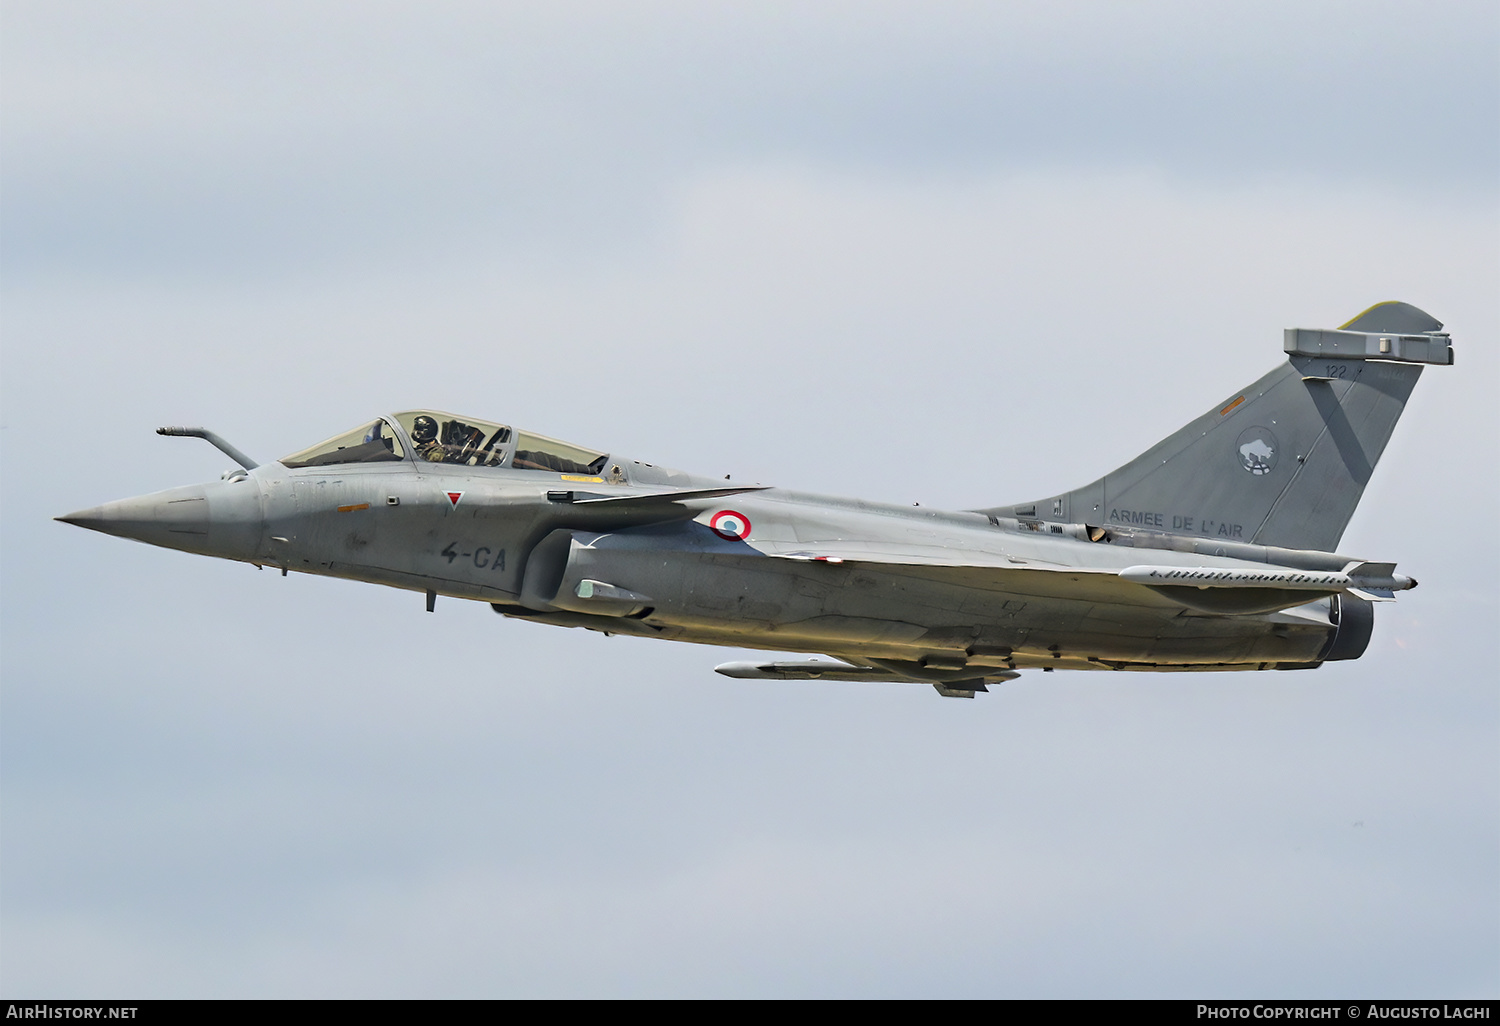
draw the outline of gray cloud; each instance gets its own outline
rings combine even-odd
[[[5,41],[6,265],[12,274],[62,265],[129,263],[144,274],[297,273],[332,262],[426,251],[438,259],[457,239],[499,250],[611,244],[647,229],[673,185],[715,167],[779,160],[906,177],[1067,168],[1152,169],[1189,181],[1347,181],[1425,189],[1492,190],[1496,165],[1497,19],[1489,5],[1257,5],[1083,4],[1059,6],[773,5],[732,12],[691,5],[513,7],[488,5],[264,7],[225,10],[178,4],[12,6]]]

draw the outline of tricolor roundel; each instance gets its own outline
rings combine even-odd
[[[727,540],[742,540],[748,538],[751,531],[751,523],[748,518],[741,513],[733,510],[721,510],[713,515],[708,524],[718,535]]]

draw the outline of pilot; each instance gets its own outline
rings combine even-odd
[[[426,415],[420,415],[413,421],[412,436],[418,458],[433,462],[442,462],[446,454],[445,447],[437,440],[438,432],[438,425],[435,419]]]

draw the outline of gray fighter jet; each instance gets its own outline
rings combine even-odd
[[[1090,485],[1035,501],[957,513],[844,499],[705,478],[465,416],[420,409],[379,418],[264,466],[203,428],[160,428],[159,434],[204,437],[241,465],[221,480],[112,502],[57,518],[68,523],[169,548],[294,571],[340,577],[425,593],[429,613],[438,595],[489,602],[497,613],[548,624],[724,646],[817,653],[836,659],[723,663],[717,672],[735,678],[929,683],[943,696],[968,697],[1030,669],[1191,671],[1305,669],[1362,655],[1372,634],[1372,605],[1416,584],[1394,566],[1333,552],[1425,364],[1451,365],[1452,349],[1440,322],[1409,304],[1380,303],[1336,330],[1287,329],[1284,362],[1256,382],[1225,395],[1184,428]]]

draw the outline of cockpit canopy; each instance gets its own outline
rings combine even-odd
[[[405,450],[388,423],[382,419],[335,436],[307,449],[282,458],[280,462],[291,469],[353,463],[399,461],[405,458]]]
[[[366,424],[279,460],[291,469],[340,464],[404,461],[409,456],[420,462],[476,467],[496,467],[590,476],[601,474],[609,455],[527,432],[515,432],[508,426],[436,411],[417,410],[404,412]]]

